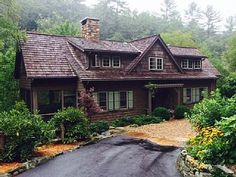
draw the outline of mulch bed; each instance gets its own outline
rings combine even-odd
[[[40,147],[37,147],[35,151],[38,158],[39,157],[53,156],[55,155],[62,152],[71,150],[78,146],[81,143],[76,143],[72,144],[54,144],[44,145]],[[0,173],[6,173],[23,165],[23,163],[17,162],[13,162],[11,163],[0,163]]]

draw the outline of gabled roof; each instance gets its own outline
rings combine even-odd
[[[160,42],[160,44],[167,53],[180,72],[183,72],[181,68],[178,64],[170,51],[160,36],[161,35],[156,35],[152,36],[140,39],[133,41],[129,42],[139,50],[141,51],[141,54],[137,57],[127,66],[125,70],[128,72],[130,72],[142,59],[155,43],[158,41]]]
[[[202,58],[206,58],[206,56],[205,56],[196,48],[188,47],[172,46],[168,46],[168,47],[173,55],[175,56],[184,57],[191,57]]]
[[[29,78],[70,78],[75,77],[84,81],[91,80],[133,80],[170,79],[198,79],[217,78],[218,72],[210,63],[206,58],[203,62],[203,67],[201,72],[188,72],[184,73],[180,72],[170,73],[138,73],[126,72],[133,69],[149,49],[153,46],[156,41],[160,42],[161,45],[179,69],[179,66],[176,62],[171,52],[159,35],[155,35],[126,43],[127,42],[104,41],[96,42],[88,41],[82,38],[65,36],[51,35],[36,33],[27,33],[26,40],[21,42],[21,50],[26,72],[26,76]],[[137,56],[125,69],[111,70],[88,70],[87,68],[86,61],[76,54],[76,49],[79,49],[84,56],[86,56],[84,52],[89,51],[94,51],[126,53],[134,54]]]

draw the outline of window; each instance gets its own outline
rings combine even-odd
[[[120,108],[122,109],[127,108],[127,92],[120,92]]]
[[[103,110],[107,110],[107,92],[99,92],[98,95],[98,103],[101,109]]]
[[[120,68],[120,57],[116,56],[117,57],[113,57],[112,60],[112,67],[115,68]]]
[[[201,61],[199,60],[197,61],[195,61],[194,64],[194,69],[201,69]]]
[[[149,57],[149,70],[163,70],[163,58],[151,57]]]
[[[194,61],[189,59],[183,59],[181,62],[181,67],[184,69],[201,69],[201,60]]]
[[[100,67],[100,59],[98,55],[95,55],[93,59],[92,57],[91,66],[94,67]]]
[[[186,59],[182,60],[181,64],[182,68],[187,69],[188,67],[188,61],[189,60]]]
[[[105,67],[111,67],[111,61],[109,56],[103,56],[102,61],[102,66]]]
[[[207,87],[204,87],[200,88],[183,88],[183,103],[192,103],[199,102],[202,98],[203,100],[203,91],[207,91]]]
[[[39,113],[43,114],[52,113],[56,112],[57,110],[61,109],[62,105],[61,98],[61,91],[48,90],[46,91],[39,91],[37,92],[38,104]]]
[[[101,109],[108,111],[118,110],[125,109],[132,109],[133,107],[133,91],[111,91],[107,92],[102,92],[94,93],[95,101],[96,99]]]
[[[76,107],[76,92],[74,91],[63,91],[64,101],[64,107]]]

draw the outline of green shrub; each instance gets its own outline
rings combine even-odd
[[[138,126],[144,125],[158,123],[162,122],[162,119],[158,118],[160,117],[156,117],[151,115],[138,115],[140,116],[136,116],[132,119],[134,119],[133,124],[140,125]]]
[[[90,132],[92,133],[96,133],[101,134],[101,133],[106,131],[109,130],[109,123],[105,121],[100,121],[92,123],[91,123],[89,127]]]
[[[15,105],[15,109],[13,109],[9,112],[4,112],[0,113],[0,130],[5,134],[6,140],[4,150],[0,154],[0,161],[7,162],[20,160],[18,161],[24,161],[30,158],[34,155],[34,148],[38,145],[42,143],[49,143],[53,138],[55,134],[54,128],[43,121],[39,115],[35,115],[31,114],[24,103],[20,102]]]
[[[235,96],[231,98],[222,98],[220,94],[218,89],[216,92],[212,92],[211,97],[209,98],[205,98],[204,100],[197,104],[195,104],[191,112],[191,116],[188,116],[188,117],[193,125],[199,129],[206,127],[212,126],[214,125],[216,121],[220,121],[223,117],[228,117],[233,116],[236,112],[236,108],[235,110],[236,104],[236,96]]]
[[[171,116],[170,112],[168,111],[169,110],[163,107],[158,107],[156,108],[155,108],[152,114],[156,117],[158,117],[162,119],[169,120]]]
[[[134,124],[134,119],[131,117],[125,117],[118,119],[114,121],[113,120],[112,126],[117,127],[122,127],[127,126],[133,124]]]
[[[225,118],[221,121],[216,123],[216,127],[213,127],[203,128],[199,134],[194,138],[190,140],[189,145],[187,148],[188,151],[194,158],[199,160],[204,163],[215,164],[235,164],[236,162],[236,150],[235,146],[236,138],[236,128],[235,130],[236,124],[236,115],[229,118]]]
[[[162,119],[158,117],[156,117],[152,115],[136,115],[138,116],[130,117],[125,117],[114,121],[112,125],[116,127],[120,127],[127,126],[133,124],[135,124],[139,126],[149,124],[155,123],[159,123],[162,122]]]
[[[218,88],[219,88],[222,95],[223,96],[230,98],[231,97],[236,94],[236,76],[235,72],[233,75],[232,72],[229,76],[219,79],[217,83],[218,84]]]
[[[63,124],[65,128],[65,136],[64,143],[70,143],[74,142],[78,139],[83,139],[89,137],[90,133],[89,132],[88,125],[88,120],[83,112],[79,109],[78,109],[70,107],[58,112],[57,112],[49,122],[51,124],[56,128],[59,129],[61,124]]]
[[[187,106],[182,105],[178,105],[175,110],[174,113],[174,117],[177,119],[185,118],[186,113],[188,115],[189,115],[191,111],[190,110]]]

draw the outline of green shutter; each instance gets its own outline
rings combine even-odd
[[[183,88],[183,103],[186,103],[187,101],[187,88]]]
[[[114,106],[115,110],[119,110],[120,108],[120,93],[118,92],[114,92],[114,99],[115,97],[114,102],[115,103],[114,105],[115,107]]]
[[[113,105],[114,101],[113,92],[108,92],[108,100],[109,110],[113,110],[114,108],[114,103]]]
[[[196,102],[196,88],[191,88],[191,102]]]
[[[199,102],[200,100],[200,88],[196,88],[196,102]]]
[[[128,91],[128,108],[132,109],[133,107],[133,91]]]

